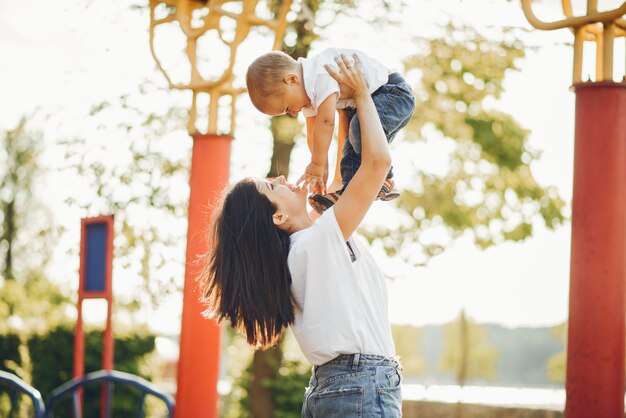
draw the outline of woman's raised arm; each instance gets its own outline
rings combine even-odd
[[[335,216],[346,241],[358,227],[373,202],[377,196],[391,167],[391,157],[385,135],[377,112],[369,91],[358,57],[354,55],[354,65],[351,65],[348,59],[343,55],[335,60],[339,68],[338,72],[326,65],[326,69],[333,78],[339,82],[342,88],[342,94],[352,92],[351,96],[355,102],[361,130],[361,140],[362,146],[361,165],[334,207]]]

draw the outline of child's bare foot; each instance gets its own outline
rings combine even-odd
[[[377,200],[385,201],[389,201],[395,199],[400,196],[400,193],[394,189],[395,183],[392,178],[387,178],[384,182],[378,195],[376,199]]]

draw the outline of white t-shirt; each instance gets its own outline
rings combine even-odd
[[[338,94],[340,90],[337,81],[330,76],[324,67],[324,64],[329,64],[333,68],[337,69],[335,58],[342,54],[347,57],[350,62],[353,63],[353,54],[356,54],[360,60],[363,72],[368,83],[370,94],[382,86],[387,83],[390,71],[383,65],[372,58],[357,50],[341,48],[329,48],[319,54],[309,58],[299,58],[298,62],[302,64],[303,74],[303,79],[305,90],[311,102],[311,106],[304,107],[302,110],[304,117],[316,116],[318,108],[325,99],[332,94]],[[336,109],[342,109],[348,107],[354,107],[354,101],[351,99],[343,99],[337,101]]]
[[[301,349],[309,362],[314,365],[321,365],[341,354],[351,354],[356,353],[395,356],[395,350],[389,322],[386,282],[382,272],[365,246],[352,237],[348,241],[356,259],[352,263],[350,250],[343,237],[334,213],[334,208],[330,208],[310,227],[292,234],[288,263],[292,278],[291,290],[295,300],[295,322],[291,327]]]

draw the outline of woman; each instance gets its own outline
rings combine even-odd
[[[244,179],[229,189],[216,215],[213,228],[213,249],[202,275],[203,295],[209,311],[219,319],[226,318],[246,337],[248,343],[258,348],[267,348],[278,340],[284,327],[290,326],[305,356],[314,365],[309,387],[306,389],[302,417],[401,417],[400,366],[396,359],[388,318],[386,285],[384,277],[367,249],[352,237],[379,192],[391,165],[391,158],[384,133],[357,57],[353,67],[344,56],[336,60],[340,73],[326,67],[327,71],[340,83],[342,93],[354,96],[362,132],[362,161],[360,167],[337,203],[314,222],[307,213],[306,200],[308,184],[288,185],[282,176],[273,180]]]

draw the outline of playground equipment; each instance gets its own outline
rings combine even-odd
[[[114,219],[112,214],[93,218],[85,218],[81,220],[81,233],[79,279],[77,311],[77,323],[74,336],[74,354],[73,375],[75,379],[84,376],[85,359],[84,336],[83,330],[82,315],[83,300],[88,299],[105,299],[107,303],[107,315],[105,332],[103,338],[103,352],[102,367],[106,370],[113,370],[113,352],[114,348],[112,330],[112,271],[113,249],[113,229]],[[82,392],[78,392],[77,397],[78,407],[80,411]],[[103,387],[102,397],[104,406],[107,393]]]
[[[10,398],[11,408],[9,412],[8,418],[13,418],[17,405],[18,395],[21,394],[27,395],[31,399],[34,410],[34,418],[44,418],[45,408],[40,392],[28,384],[18,377],[10,373],[0,370],[0,385],[7,387],[11,390]]]
[[[220,338],[221,331],[217,322],[203,317],[196,280],[198,272],[192,268],[198,256],[207,252],[208,245],[200,231],[204,231],[210,216],[208,209],[228,181],[230,153],[230,145],[235,125],[235,99],[245,89],[233,87],[233,70],[238,48],[254,26],[262,26],[274,33],[273,49],[278,49],[282,44],[292,0],[283,0],[279,11],[272,20],[257,16],[258,0],[150,0],[150,49],[159,69],[172,89],[192,91],[192,100],[187,128],[193,138],[188,215],[188,224],[186,266],[176,401],[176,416],[188,418],[199,417],[217,417],[217,384],[219,368]],[[190,69],[189,81],[176,82],[162,63],[157,53],[156,30],[167,25],[180,29],[186,40],[185,63]],[[198,57],[203,51],[198,48],[201,38],[211,40],[211,35],[217,42],[214,46],[226,47],[230,50],[228,62],[221,74],[211,79],[201,75]],[[208,114],[208,130],[204,133],[199,133],[196,124],[198,97],[203,94],[209,95]],[[219,132],[220,99],[225,96],[230,96],[230,128]],[[209,54],[208,59],[210,66],[222,68],[217,60]]]
[[[45,418],[52,418],[55,404],[67,396],[72,396],[73,406],[73,414],[74,418],[82,418],[83,416],[80,405],[80,394],[81,389],[89,385],[104,384],[103,388],[107,394],[105,402],[102,403],[103,413],[102,417],[110,418],[112,410],[111,403],[113,395],[113,385],[121,385],[126,388],[133,388],[141,393],[141,397],[138,404],[137,413],[137,418],[142,418],[145,416],[144,407],[146,395],[151,395],[162,401],[166,406],[168,413],[168,418],[172,418],[174,411],[174,400],[170,395],[163,393],[155,386],[141,377],[130,374],[117,371],[101,370],[74,379],[60,386],[52,391],[48,397],[46,404],[45,413]]]
[[[626,275],[626,76],[619,82],[613,82],[615,37],[626,36],[626,2],[611,11],[598,11],[598,0],[587,0],[586,15],[574,16],[570,0],[562,0],[565,19],[553,22],[545,22],[538,19],[532,9],[531,0],[522,0],[522,7],[528,21],[536,28],[544,30],[570,28],[574,34],[573,89],[576,95],[576,109],[571,264],[565,418],[587,418],[592,417],[613,418],[624,417],[624,382]],[[596,82],[582,82],[583,46],[586,41],[596,42]]]

